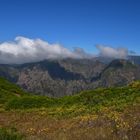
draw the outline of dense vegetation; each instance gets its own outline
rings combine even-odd
[[[53,140],[58,139],[78,139],[82,140],[89,139],[132,139],[136,140],[140,138],[140,129],[139,127],[140,121],[139,117],[140,113],[139,111],[140,107],[140,82],[138,81],[134,82],[127,86],[123,87],[105,88],[101,88],[91,91],[85,91],[73,96],[67,96],[59,98],[51,98],[44,96],[37,96],[28,94],[15,85],[10,83],[4,79],[0,78],[0,99],[1,109],[0,120],[2,120],[2,127],[7,127],[16,126],[16,129],[26,136],[27,139],[39,139],[43,140],[48,139]],[[5,130],[4,128],[0,128],[1,137],[11,137],[12,140],[12,137],[17,137],[17,140],[24,138],[17,131],[13,132],[11,129]],[[7,140],[6,138],[0,139]]]
[[[94,111],[100,111],[103,107],[107,107],[116,110],[122,110],[128,105],[132,105],[137,103],[140,102],[140,87],[139,88],[138,85],[140,86],[140,83],[139,82],[135,82],[130,85],[125,87],[109,88],[103,89],[105,88],[100,88],[93,91],[88,91],[82,92],[76,95],[71,96],[67,96],[60,98],[52,98],[41,96],[25,96],[18,98],[20,97],[15,96],[7,101],[5,105],[6,107],[6,109],[22,109],[39,108],[43,107],[47,108],[51,108],[54,110],[57,108],[62,108],[64,111],[64,113],[67,113],[67,110],[74,108],[71,114],[76,112],[80,110],[77,110],[82,108],[83,112],[83,114],[85,110],[87,114],[88,111],[90,111],[90,113]]]
[[[3,78],[0,78],[0,104],[2,104],[6,102],[10,99],[14,97],[18,97],[28,94],[26,93],[17,86],[16,85],[9,82]]]
[[[0,140],[19,140],[24,139],[24,136],[23,136],[17,132],[18,131],[14,128],[8,129],[4,128],[0,128]]]

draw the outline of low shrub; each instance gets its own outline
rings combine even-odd
[[[20,134],[19,134],[15,128],[8,129],[4,128],[0,128],[0,140],[22,140],[26,138],[22,135]]]
[[[21,98],[16,97],[11,99],[7,102],[5,106],[6,106],[6,109],[28,109],[33,108],[48,107],[52,107],[58,103],[57,100],[58,99],[52,98],[54,99],[50,98],[41,96],[25,96]]]

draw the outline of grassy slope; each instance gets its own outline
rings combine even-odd
[[[99,89],[91,91],[82,92],[76,95],[72,96],[68,96],[61,98],[52,98],[40,96],[32,96],[25,93],[19,88],[3,79],[0,79],[0,100],[3,108],[0,115],[1,125],[8,128],[15,127],[23,134],[25,135],[27,139],[53,139],[51,140],[60,139],[81,139],[109,139],[136,139],[134,140],[140,139],[140,134],[139,136],[140,128],[140,121],[139,117],[140,113],[139,111],[140,107],[140,82],[135,82],[130,85],[126,87],[111,88],[105,89]]]
[[[23,96],[28,94],[26,93],[17,86],[14,84],[13,84],[2,78],[0,78],[0,103],[1,105],[5,103],[10,99],[14,97],[18,97]]]

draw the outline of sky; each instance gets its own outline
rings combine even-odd
[[[80,48],[80,54],[82,51],[86,52],[86,56],[90,54],[95,54],[99,53],[102,54],[101,50],[110,48],[117,52],[116,54],[118,55],[120,50],[131,52],[138,54],[140,54],[140,0],[20,0],[0,0],[0,51],[3,54],[5,43],[6,45],[6,53],[12,51],[14,54],[21,51],[14,48],[14,52],[12,49],[13,44],[20,47],[20,43],[21,39],[30,39],[36,42],[35,40],[40,39],[41,41],[45,41],[50,44],[50,46],[54,44],[59,46],[58,48],[63,52],[60,48],[68,49],[69,54],[77,51],[77,48]],[[16,38],[20,38],[17,42]],[[4,57],[2,54],[0,58],[3,57]],[[25,47],[27,45],[21,45]],[[22,51],[26,49],[24,48]]]

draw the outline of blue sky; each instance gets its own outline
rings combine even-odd
[[[95,45],[98,44],[105,45],[109,45],[113,47],[125,47],[136,52],[140,54],[140,0],[0,0],[0,42],[11,40],[12,41],[17,36],[24,36],[30,38],[40,38],[47,41],[51,43],[59,43],[68,48],[71,49],[74,47],[80,47],[84,49],[88,52],[96,53],[97,51]]]

